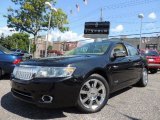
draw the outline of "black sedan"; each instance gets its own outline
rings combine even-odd
[[[41,107],[56,107],[77,106],[81,110],[88,113],[96,112],[102,109],[106,104],[108,100],[110,94],[116,91],[126,87],[135,84],[144,87],[146,86],[148,82],[147,65],[143,58],[139,54],[136,48],[129,44],[121,41],[115,40],[107,40],[99,42],[95,42],[84,45],[66,53],[65,56],[60,56],[52,58],[33,59],[23,62],[18,66],[14,70],[11,81],[12,85],[12,94],[17,98],[24,101],[35,104]]]

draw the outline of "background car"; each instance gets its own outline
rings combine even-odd
[[[49,50],[48,53],[48,57],[51,56],[59,56],[63,55],[63,52],[56,50]]]
[[[14,67],[22,61],[22,56],[19,54],[15,53],[0,45],[0,77],[1,79],[2,75],[6,74],[4,73],[11,74],[13,71]]]
[[[10,50],[16,53],[17,54],[21,54],[19,55],[23,56],[24,59],[31,59],[32,58],[32,54],[29,54],[27,51],[18,49],[12,49]]]
[[[147,49],[149,50],[142,50],[141,53],[143,55],[146,57],[148,64],[148,70],[152,73],[157,73],[158,69],[160,69],[160,56],[158,52],[158,51],[151,49]]]
[[[26,51],[21,50],[23,51],[20,52],[24,54],[23,56],[25,57],[23,58],[30,59],[32,58],[32,54],[30,54]]]

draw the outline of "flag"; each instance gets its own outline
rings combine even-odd
[[[76,5],[77,10],[79,13],[80,9],[80,7],[77,3]]]
[[[70,14],[72,15],[73,14],[73,10],[70,10]]]
[[[87,5],[88,3],[88,1],[87,0],[83,0],[84,4]]]

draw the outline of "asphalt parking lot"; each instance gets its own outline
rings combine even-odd
[[[129,87],[120,91],[117,92],[111,95],[111,97],[108,102],[108,103],[100,112],[92,114],[83,114],[79,112],[74,108],[49,109],[38,108],[38,107],[20,101],[12,97],[11,93],[10,92],[10,82],[6,76],[4,79],[0,80],[0,103],[1,101],[0,108],[0,120],[14,120],[35,119],[49,119],[70,120],[160,120],[160,72],[156,73],[158,74],[149,74],[149,83],[147,87],[146,88],[134,87]]]

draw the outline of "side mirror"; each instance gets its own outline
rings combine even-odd
[[[118,51],[114,53],[113,56],[115,58],[123,57],[127,56],[126,52],[124,51]]]

